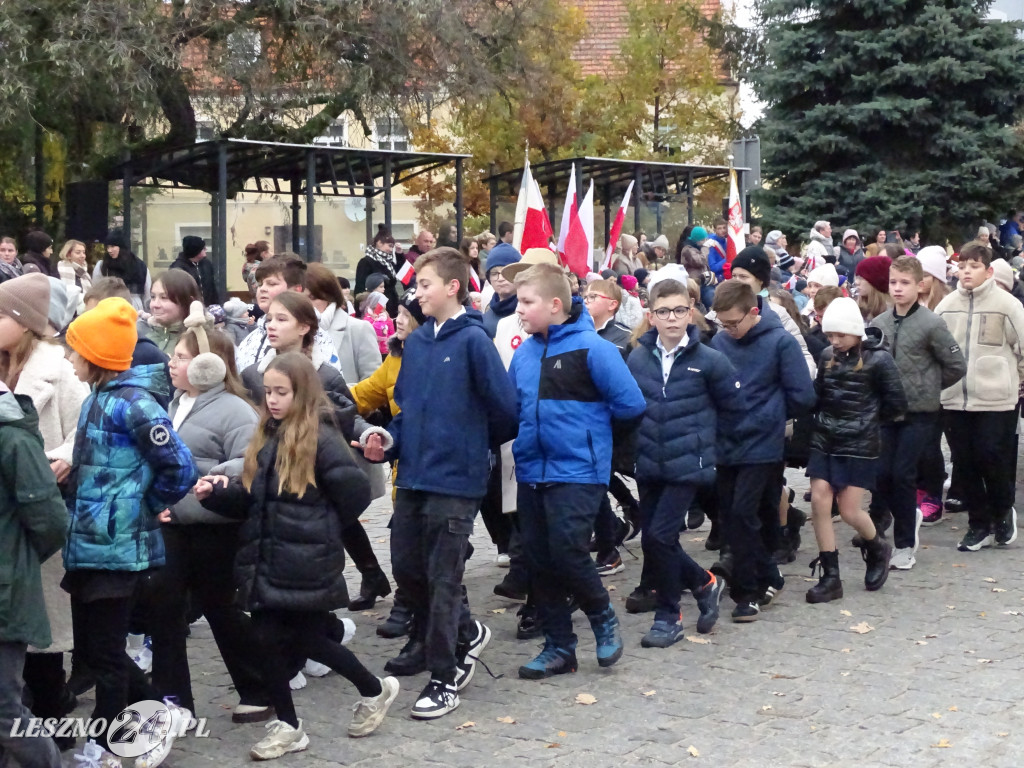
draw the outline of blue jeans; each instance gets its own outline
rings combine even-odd
[[[594,484],[536,484],[518,483],[517,503],[524,548],[530,573],[531,585],[547,639],[560,648],[572,649],[576,648],[577,638],[573,631],[568,599],[572,594],[588,617],[600,614],[608,608],[610,601],[589,553],[589,543],[599,505],[607,490],[606,486]]]
[[[641,543],[644,556],[644,585],[657,591],[655,620],[676,623],[680,618],[680,600],[683,589],[698,589],[709,582],[709,574],[682,549],[679,539],[687,511],[691,505],[696,492],[695,486],[686,484],[639,481],[638,486],[642,533]]]
[[[433,678],[453,684],[455,678],[456,651],[461,625],[464,629],[472,622],[462,583],[470,536],[480,500],[398,488],[391,532],[392,571],[395,580],[406,596],[416,623],[415,631],[425,641],[427,666]]]
[[[26,652],[26,643],[0,642],[0,766],[7,766],[11,762],[24,768],[61,768],[60,752],[51,737],[10,737],[15,719],[21,719],[22,729],[33,715],[22,703],[23,680],[22,673]]]

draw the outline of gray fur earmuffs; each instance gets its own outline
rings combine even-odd
[[[226,378],[227,368],[223,358],[211,352],[207,332],[207,325],[212,326],[212,317],[206,314],[202,301],[192,301],[189,314],[184,321],[185,328],[192,330],[195,334],[200,352],[190,363],[187,372],[187,377],[190,383],[199,391],[205,391],[223,382]]]

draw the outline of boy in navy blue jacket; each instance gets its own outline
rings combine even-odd
[[[778,544],[780,500],[784,476],[785,422],[813,408],[817,397],[800,346],[769,307],[762,310],[750,286],[732,278],[717,287],[713,308],[724,331],[716,334],[710,345],[725,354],[736,368],[744,395],[744,409],[723,414],[719,438],[717,482],[724,540],[731,556],[731,595],[737,604],[731,616],[737,623],[757,620],[761,606],[768,605],[785,583],[771,556]]]
[[[393,394],[400,411],[388,427],[395,441],[388,457],[397,459],[396,496],[391,539],[393,574],[398,585],[408,596],[414,620],[407,648],[385,668],[408,675],[429,668],[432,678],[413,707],[412,717],[429,720],[447,714],[460,704],[458,692],[471,681],[478,656],[490,639],[490,629],[471,619],[463,594],[462,580],[474,519],[487,486],[490,448],[512,439],[516,432],[515,394],[497,351],[483,327],[479,313],[464,307],[469,279],[468,267],[458,250],[441,248],[426,253],[416,261],[417,295],[423,313],[434,321],[421,326],[405,340],[402,365]]]
[[[649,319],[653,329],[642,336],[627,363],[648,404],[638,431],[636,467],[642,529],[642,546],[651,587],[656,591],[655,622],[640,644],[644,647],[669,647],[683,635],[679,602],[683,589],[691,590],[701,608],[696,630],[708,634],[717,620],[724,583],[696,563],[680,546],[679,535],[698,487],[714,482],[716,457],[715,447],[719,412],[740,408],[741,386],[731,363],[720,353],[701,344],[698,328],[690,323],[691,301],[687,287],[672,278],[658,281],[650,292]]]
[[[533,680],[575,671],[577,664],[568,595],[573,595],[590,621],[596,639],[598,664],[605,668],[620,659],[623,649],[617,618],[589,554],[589,543],[597,511],[611,474],[612,420],[633,421],[643,414],[646,404],[617,347],[598,336],[581,300],[572,298],[566,277],[556,265],[539,264],[517,276],[518,315],[525,330],[533,335],[516,350],[509,373],[518,395],[519,434],[513,446],[518,486],[517,506],[531,580],[545,635],[543,652],[519,670],[520,677]]]

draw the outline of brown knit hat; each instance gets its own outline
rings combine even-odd
[[[114,371],[124,371],[131,367],[131,362],[138,339],[136,326],[137,312],[127,301],[118,297],[111,297],[101,301],[91,310],[84,313],[71,323],[66,334],[66,342],[71,348],[85,359],[101,368]]]
[[[40,273],[31,273],[0,283],[0,312],[13,318],[21,325],[42,337],[50,336],[53,332],[48,330],[48,314],[50,299],[50,285],[48,277]]]

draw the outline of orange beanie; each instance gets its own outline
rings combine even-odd
[[[66,341],[71,348],[85,359],[101,368],[114,371],[124,371],[129,369],[138,339],[136,324],[138,316],[134,308],[122,298],[113,297],[102,300],[91,310],[84,313],[72,322],[66,333]]]

